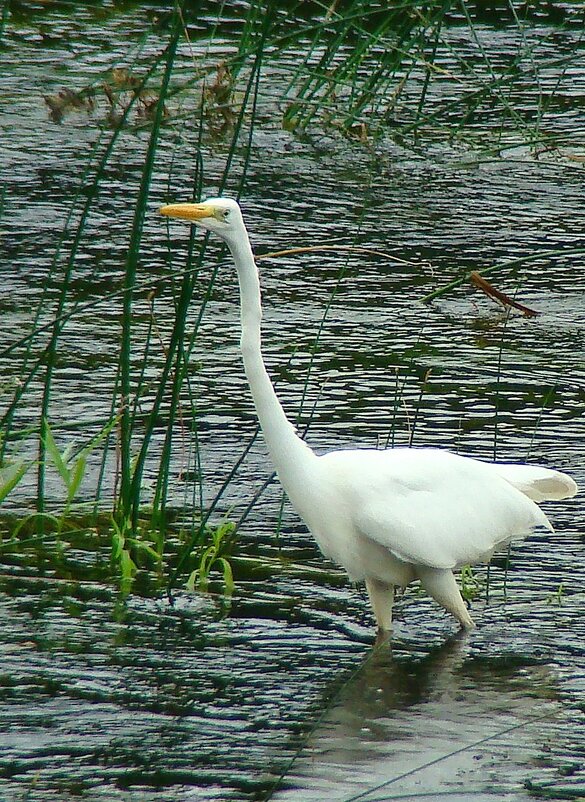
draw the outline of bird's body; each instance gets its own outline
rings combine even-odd
[[[530,533],[537,526],[552,527],[536,501],[567,498],[578,491],[572,479],[561,472],[535,466],[488,463],[432,448],[356,449],[334,451],[318,457],[298,435],[282,409],[264,365],[261,350],[261,300],[258,273],[239,206],[231,199],[215,198],[200,204],[172,204],[160,210],[166,215],[186,219],[218,234],[228,244],[236,265],[240,287],[242,332],[241,345],[244,366],[267,447],[281,482],[294,508],[309,528],[324,555],[343,566],[352,580],[365,581],[380,633],[390,630],[394,586],[406,586],[415,579],[466,628],[474,625],[456,583],[452,570],[471,563],[489,560],[495,550]]]

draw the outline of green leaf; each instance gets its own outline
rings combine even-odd
[[[120,558],[124,545],[124,539],[116,528],[112,533],[112,542],[111,559],[116,562],[118,562]]]
[[[235,524],[231,521],[222,521],[212,532],[212,540],[218,552],[225,538],[232,534],[235,529]]]
[[[74,464],[73,468],[70,472],[70,482],[68,487],[67,500],[67,504],[71,503],[76,495],[84,476],[87,463],[87,458],[83,455],[81,455]]]
[[[197,569],[192,571],[187,580],[185,584],[186,589],[190,591],[194,592],[195,588],[197,584],[197,579],[199,574],[199,570]]]
[[[215,550],[213,546],[208,546],[203,552],[200,559],[199,568],[200,574],[205,577],[207,577],[212,565],[216,558],[216,554]]]
[[[104,426],[98,434],[93,437],[83,448],[79,453],[79,457],[82,457],[86,460],[89,455],[94,451],[111,432],[118,423],[120,416],[115,414]]]
[[[136,565],[132,559],[128,550],[129,549],[122,549],[120,560],[120,566],[123,579],[128,579],[133,577],[137,570]]]
[[[233,577],[233,572],[230,564],[227,559],[222,557],[216,561],[221,564],[225,587],[225,591],[226,595],[231,596],[235,589],[235,583]]]
[[[46,451],[54,464],[62,480],[68,489],[70,485],[70,472],[66,465],[56,444],[51,431],[48,421],[45,418],[44,423],[44,443]]]
[[[36,512],[28,516],[19,523],[14,529],[12,535],[12,539],[16,539],[20,534],[23,528],[30,526],[35,524],[35,531],[42,532],[45,530],[44,523],[49,523],[53,526],[51,531],[59,532],[59,519],[50,513]]]
[[[32,463],[21,461],[3,466],[0,470],[0,505],[4,500],[20,481],[28,470]]]
[[[162,558],[160,553],[155,550],[150,544],[134,539],[129,539],[127,542],[131,544],[137,551],[142,551],[146,553],[152,557],[155,561],[160,562]]]

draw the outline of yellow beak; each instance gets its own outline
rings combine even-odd
[[[160,209],[160,214],[167,216],[192,221],[196,221],[205,218],[214,216],[214,209],[205,204],[183,203],[176,203],[163,206]]]

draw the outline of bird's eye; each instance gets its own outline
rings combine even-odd
[[[213,217],[220,222],[225,222],[225,223],[229,222],[230,216],[230,209],[226,208],[216,207],[213,210]]]

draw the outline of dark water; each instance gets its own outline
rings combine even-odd
[[[9,800],[124,800],[365,799],[555,799],[584,797],[585,582],[582,502],[577,499],[547,507],[557,531],[515,547],[507,575],[499,561],[491,568],[489,605],[482,592],[472,606],[479,628],[466,638],[453,638],[454,626],[434,604],[411,589],[398,604],[394,649],[371,654],[372,623],[364,593],[319,557],[308,535],[287,509],[279,542],[274,539],[281,497],[274,484],[263,494],[243,531],[234,601],[179,592],[175,605],[135,595],[124,602],[100,582],[61,581],[47,568],[7,564],[1,581],[0,796]],[[261,122],[254,134],[243,204],[257,253],[295,245],[340,242],[378,248],[412,262],[407,266],[353,252],[309,254],[261,262],[264,297],[266,358],[288,414],[310,424],[309,439],[315,449],[410,442],[448,447],[476,457],[531,461],[564,469],[585,485],[583,412],[585,408],[585,279],[572,249],[583,245],[585,178],[575,145],[534,157],[520,142],[501,157],[476,161],[463,142],[414,152],[383,141],[374,152],[324,132],[304,142],[282,131],[272,92],[295,60],[290,55],[265,67]],[[4,251],[0,325],[2,346],[29,331],[42,293],[54,299],[63,264],[47,280],[59,233],[108,109],[102,96],[93,110],[75,109],[57,124],[42,97],[100,82],[111,66],[145,61],[164,46],[164,29],[139,43],[159,8],[147,5],[122,14],[105,6],[64,13],[59,8],[13,18],[4,33],[3,69],[0,73]],[[226,263],[212,292],[193,356],[191,391],[196,400],[205,499],[208,504],[256,428],[238,353],[236,278]],[[81,441],[106,418],[119,344],[119,298],[73,317],[62,334],[50,419],[60,442]],[[111,160],[75,265],[72,297],[82,302],[100,299],[120,286],[136,187],[149,128],[137,126],[124,135]],[[178,100],[170,105],[176,119],[161,144],[138,281],[162,280],[154,308],[162,345],[150,355],[149,377],[156,383],[173,315],[166,231],[156,211],[162,200],[190,197],[196,130]],[[505,317],[486,298],[466,287],[427,307],[419,300],[469,267],[482,267],[541,251],[544,255],[517,272],[496,273],[494,284],[542,313],[537,318]],[[267,476],[265,452],[259,440],[218,508],[236,518]],[[560,58],[580,42],[581,30],[540,19],[523,34]],[[574,133],[579,123],[579,93],[585,74],[573,62],[569,96],[546,120],[553,129]],[[193,450],[187,427],[177,433],[171,502],[187,505],[194,490],[180,478]],[[206,136],[203,145],[205,194],[214,194],[227,155],[227,142]],[[504,64],[518,48],[517,29],[490,21],[477,30]],[[42,385],[33,381],[15,418],[21,428],[36,420]],[[3,403],[21,374],[22,350],[2,362]],[[299,567],[252,574],[246,558],[277,558],[281,553]],[[137,343],[152,313],[145,291],[138,291],[135,308]],[[173,268],[181,269],[187,236],[184,226],[172,225]],[[539,91],[551,94],[564,72],[552,66],[540,76]],[[154,482],[162,435],[154,441],[146,479]],[[205,57],[218,59],[235,41],[217,39]],[[467,29],[455,23],[448,36],[474,48]],[[82,498],[91,501],[98,464],[91,463]],[[25,508],[35,489],[25,482],[15,503]],[[47,490],[56,505],[63,498],[55,475]],[[233,164],[232,192],[242,171],[243,149]],[[21,441],[17,454],[34,456],[34,439]],[[220,250],[212,244],[206,260],[210,271]],[[186,47],[181,68],[193,62]]]

